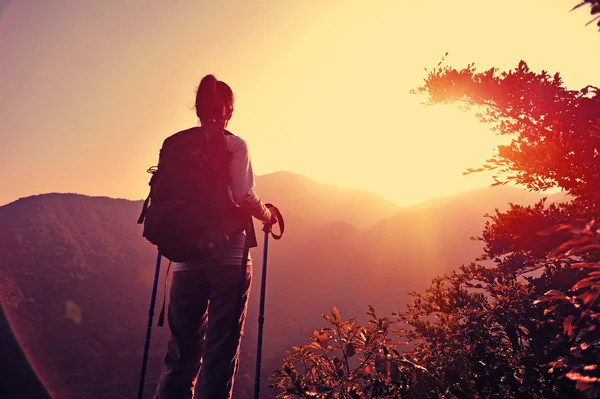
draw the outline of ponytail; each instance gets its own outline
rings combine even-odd
[[[217,84],[218,82],[214,75],[210,74],[204,77],[201,81],[197,91],[195,104],[196,114],[201,121],[210,120],[222,119],[224,114],[224,103],[217,92]]]

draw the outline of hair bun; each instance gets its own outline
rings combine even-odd
[[[214,75],[208,73],[201,81],[198,90],[197,97],[202,99],[199,104],[204,111],[203,114],[208,117],[218,119],[223,117],[224,109],[224,105],[217,92],[217,85],[218,81]]]
[[[213,98],[217,96],[216,88],[217,84],[217,80],[215,76],[211,74],[210,74],[208,75],[207,75],[201,80],[198,91],[202,92],[202,94],[206,96],[213,97]]]

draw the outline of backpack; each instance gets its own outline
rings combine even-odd
[[[180,262],[213,259],[220,255],[230,236],[241,232],[252,225],[251,216],[234,203],[230,196],[229,185],[229,164],[231,155],[226,149],[226,135],[233,135],[224,129],[212,126],[191,128],[177,133],[165,139],[159,154],[159,165],[148,170],[152,175],[150,182],[150,192],[144,204],[137,224],[144,224],[143,235],[148,241],[157,246],[161,254],[173,262]]]

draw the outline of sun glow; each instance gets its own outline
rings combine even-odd
[[[82,3],[75,7],[71,1],[37,5],[35,11],[25,2],[11,2],[0,19],[0,50],[5,61],[0,66],[2,92],[14,94],[0,99],[0,131],[11,133],[2,143],[0,169],[21,171],[8,174],[0,204],[28,195],[52,191],[72,192],[138,199],[147,195],[147,168],[156,163],[162,139],[197,122],[192,107],[195,87],[205,73],[214,73],[233,87],[237,101],[230,129],[248,141],[257,175],[286,169],[328,184],[367,189],[403,205],[492,183],[490,173],[462,176],[464,169],[481,166],[501,141],[475,119],[453,107],[424,108],[410,91],[420,85],[427,73],[422,69],[434,67],[448,51],[447,64],[462,67],[473,61],[480,70],[495,66],[503,70],[514,67],[523,58],[535,70],[561,71],[569,87],[577,88],[592,84],[599,55],[578,49],[597,44],[597,31],[584,28],[586,13],[569,13],[563,1],[509,1],[494,7],[494,18],[479,1],[467,0],[437,4],[433,11],[428,3],[337,1],[277,2],[254,4],[231,0],[214,5],[188,1],[152,7],[138,0],[127,2]],[[52,165],[52,173],[39,173],[45,166]]]

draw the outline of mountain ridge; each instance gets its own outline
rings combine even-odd
[[[455,201],[465,196],[480,193],[484,193],[493,186],[483,186],[465,190],[454,193],[431,198],[408,205],[403,206],[395,203],[378,194],[368,190],[360,188],[344,187],[333,184],[320,183],[306,176],[288,171],[283,170],[261,175],[254,175],[260,180],[267,178],[275,178],[281,176],[290,176],[299,177],[306,182],[326,188],[336,189],[348,193],[353,193],[366,194],[379,199],[398,208],[399,212],[406,211],[411,211],[419,207],[435,205],[443,205],[446,203]],[[20,197],[12,201],[0,206],[2,208],[21,201],[44,197],[50,198],[54,196],[69,196],[90,198],[119,200],[143,203],[145,198],[138,199],[122,197],[115,197],[103,195],[93,195],[75,192],[65,191],[66,192],[53,191],[51,192],[34,194],[26,196]],[[534,193],[531,194],[540,197],[538,198],[547,197],[550,199],[565,199],[569,197],[562,192],[550,194]],[[505,186],[503,187],[515,193],[531,192],[523,188],[511,186]]]

